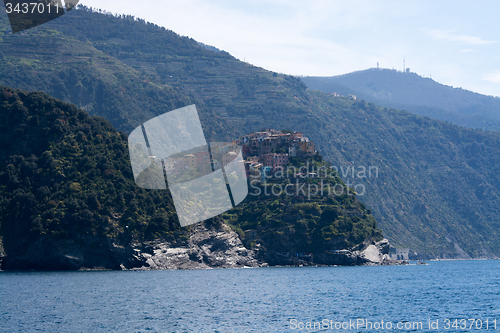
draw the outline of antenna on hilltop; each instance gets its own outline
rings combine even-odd
[[[403,72],[407,71],[406,70],[405,65],[405,58],[403,58]]]
[[[379,62],[377,62],[377,69],[379,69]]]

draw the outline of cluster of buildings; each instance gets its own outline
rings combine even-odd
[[[210,143],[210,154],[206,146],[195,149],[186,154],[177,154],[163,160],[165,171],[169,173],[194,168],[202,174],[207,174],[222,167],[222,165],[227,165],[233,162],[237,162],[236,158],[239,152],[237,147],[227,143]],[[155,161],[160,164],[162,162],[154,156],[149,156]]]
[[[331,92],[333,93],[329,93],[330,96],[334,98],[344,97],[344,96],[339,94],[335,92]],[[357,99],[356,95],[350,94],[349,95],[348,93],[347,98],[354,100],[358,100]]]
[[[210,143],[210,153],[206,147],[192,150],[188,153],[178,154],[163,160],[164,170],[168,173],[194,168],[202,174],[207,174],[231,163],[238,163],[238,167],[231,169],[246,172],[247,177],[250,181],[265,182],[265,178],[271,176],[279,170],[285,170],[290,158],[312,156],[317,154],[314,143],[300,132],[282,131],[271,129],[265,129],[241,137],[230,144],[226,143]],[[242,147],[242,154],[244,161],[235,159],[239,153],[238,146]],[[162,161],[154,156],[149,157],[160,165]]]
[[[282,170],[286,168],[291,157],[302,157],[316,155],[315,144],[300,132],[282,131],[277,131],[273,129],[266,129],[243,136],[233,142],[237,145],[242,147],[243,157],[245,160],[245,170],[250,181],[257,181],[264,182],[266,177],[270,176],[278,170]]]
[[[167,172],[174,172],[172,171],[187,169],[191,167],[205,166],[208,167],[210,166],[210,157],[207,151],[200,151],[199,152],[195,152],[181,156],[175,157],[171,157],[164,160],[164,167]]]

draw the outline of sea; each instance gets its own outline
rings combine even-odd
[[[148,271],[0,272],[0,332],[387,332],[392,331],[415,332],[500,332],[500,260],[477,261],[430,261],[426,265],[340,267],[284,267],[229,269]]]

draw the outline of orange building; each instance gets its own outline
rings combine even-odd
[[[315,146],[313,142],[309,141],[299,141],[298,144],[302,152],[306,153],[307,154],[314,154],[315,152]]]

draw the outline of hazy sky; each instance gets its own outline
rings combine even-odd
[[[134,15],[167,28],[180,34],[227,51],[237,58],[272,71],[296,75],[329,76],[375,67],[378,61],[381,67],[403,70],[403,57],[411,71],[450,86],[458,87],[489,95],[500,96],[500,1],[390,1],[262,0],[205,0],[144,0],[140,1],[124,0],[82,0],[83,4],[115,13]]]

